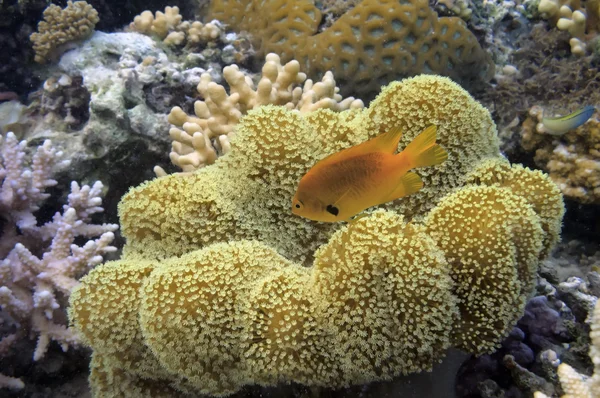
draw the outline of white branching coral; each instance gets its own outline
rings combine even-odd
[[[187,44],[193,44],[204,43],[218,39],[221,34],[221,24],[216,20],[204,24],[198,21],[182,21],[182,17],[179,12],[179,8],[166,6],[164,12],[158,11],[154,14],[150,11],[146,10],[134,18],[134,21],[130,24],[129,29],[143,34],[156,36],[169,46],[177,46]]]
[[[236,64],[223,68],[223,76],[230,89],[229,95],[223,86],[213,81],[210,73],[204,73],[197,87],[198,93],[205,99],[194,102],[194,115],[188,115],[179,107],[174,107],[169,114],[169,122],[175,126],[170,131],[170,136],[174,140],[170,157],[173,164],[179,167],[185,172],[191,172],[214,162],[218,155],[229,152],[229,139],[242,116],[250,110],[262,105],[272,104],[279,105],[305,113],[324,108],[336,111],[364,108],[363,101],[351,97],[344,99],[340,94],[332,73],[328,71],[320,81],[314,82],[301,72],[299,61],[293,60],[282,66],[279,55],[271,53],[266,56],[266,61],[262,69],[262,76],[256,87],[250,76],[240,70]],[[162,168],[156,166],[155,171],[159,177],[166,174]]]
[[[94,266],[102,262],[104,254],[117,250],[111,245],[117,225],[113,224],[96,225],[91,223],[91,216],[102,211],[100,195],[103,187],[101,182],[97,182],[91,187],[72,182],[67,204],[49,222],[39,225],[34,213],[48,197],[45,189],[57,183],[50,176],[62,153],[53,148],[50,141],[46,141],[34,153],[30,167],[26,166],[26,141],[19,142],[13,133],[8,133],[0,151],[0,215],[3,219],[2,242],[0,249],[0,315],[15,322],[20,332],[0,338],[0,355],[6,354],[16,339],[37,336],[37,345],[32,359],[38,360],[43,357],[51,341],[57,341],[65,351],[70,346],[77,345],[79,340],[76,334],[64,324],[64,308],[71,291],[78,283],[78,279]],[[18,380],[0,375],[0,387],[22,387]],[[77,237],[91,238],[82,247],[73,243]]]

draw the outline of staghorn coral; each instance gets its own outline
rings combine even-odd
[[[519,305],[531,292],[531,280],[543,248],[542,219],[552,212],[536,214],[534,194],[524,197],[507,186],[464,186],[466,177],[448,186],[441,186],[431,203],[412,209],[415,217],[408,222],[393,210],[379,210],[341,228],[333,224],[321,224],[292,216],[288,206],[298,180],[315,161],[380,131],[381,117],[371,121],[377,106],[385,108],[387,101],[375,101],[369,110],[350,110],[338,113],[323,108],[305,116],[285,108],[269,105],[252,110],[240,121],[230,152],[211,165],[194,173],[165,176],[131,190],[120,203],[120,216],[127,243],[122,260],[93,270],[71,297],[71,319],[94,350],[91,379],[96,396],[138,396],[163,389],[161,394],[177,396],[189,393],[227,395],[247,384],[271,385],[293,381],[308,385],[340,387],[431,368],[454,343],[481,353],[494,348],[515,323]],[[493,123],[487,124],[489,115],[445,77],[431,76],[407,80],[391,90],[409,90],[406,86],[425,88],[427,81],[441,93],[455,92],[438,107],[412,113],[406,124],[407,134],[417,134],[421,123],[438,122],[441,130],[439,141],[455,159],[470,148],[471,168],[487,156],[498,156]],[[489,289],[463,289],[470,274],[477,275],[482,264],[491,264],[481,284]],[[432,184],[456,173],[453,167],[471,169],[458,162],[429,175]],[[537,180],[535,172],[505,170],[523,183]],[[491,221],[484,240],[478,236],[482,216]],[[477,257],[476,243],[489,245],[489,257]],[[451,213],[475,202],[462,217],[462,228],[455,223],[461,215]],[[129,285],[136,291],[124,298],[114,290]],[[466,138],[462,147],[451,145],[459,131]],[[147,365],[148,353],[160,364],[160,370]],[[460,330],[473,338],[472,344],[463,344]],[[449,116],[457,119],[451,130],[446,123]],[[470,334],[468,323],[483,332]],[[114,387],[111,380],[123,380],[123,386]],[[504,310],[493,313],[486,309],[497,306]],[[452,104],[457,97],[462,107],[454,109]],[[423,89],[423,105],[431,99]],[[400,203],[389,208],[405,209]],[[125,363],[136,357],[140,363]],[[124,334],[108,335],[118,329]],[[393,125],[392,114],[385,121]],[[560,198],[558,190],[548,192]],[[425,224],[415,220],[425,216]]]
[[[149,35],[155,35],[166,44],[170,46],[175,46],[182,45],[187,42],[188,45],[194,45],[214,41],[220,37],[221,33],[221,26],[218,21],[214,21],[204,24],[198,21],[182,21],[182,17],[177,6],[173,7],[166,6],[164,12],[158,11],[153,15],[151,11],[144,11],[139,15],[135,17],[133,22],[129,26],[130,30]]]
[[[600,203],[600,122],[597,111],[588,121],[578,128],[559,137],[544,134],[543,127],[540,123],[543,115],[543,108],[535,106],[530,109],[529,116],[523,123],[521,129],[522,136],[521,145],[527,151],[535,151],[534,161],[538,167],[547,172],[565,196],[583,203]]]
[[[96,225],[91,222],[92,215],[103,211],[100,197],[102,185],[99,181],[91,187],[72,182],[67,204],[48,222],[36,219],[35,213],[49,196],[44,190],[57,184],[50,177],[53,169],[62,153],[54,148],[48,140],[35,150],[30,167],[26,166],[25,141],[18,142],[14,134],[8,133],[2,145],[0,156],[0,215],[2,219],[2,243],[0,247],[0,302],[3,317],[9,326],[16,326],[16,332],[2,337],[0,344],[5,352],[17,340],[37,336],[37,344],[33,356],[34,361],[41,359],[45,354],[51,341],[59,343],[65,352],[70,346],[78,346],[79,337],[64,325],[64,310],[66,299],[77,284],[80,276],[103,260],[103,255],[116,250],[111,244],[117,226],[112,224]],[[74,243],[77,238],[95,238],[80,246]]]
[[[66,7],[63,9],[56,5],[52,4],[45,9],[44,14],[44,20],[38,24],[38,31],[29,36],[36,54],[35,61],[39,63],[44,63],[51,59],[57,58],[64,50],[67,43],[87,38],[93,31],[96,24],[99,20],[97,11],[90,5],[84,1],[79,1],[73,2],[69,0]]]
[[[347,109],[358,109],[364,106],[363,102],[350,97],[343,100],[331,72],[326,73],[321,82],[313,83],[311,79],[306,80],[306,74],[300,72],[300,64],[295,60],[282,65],[278,55],[272,53],[267,55],[262,70],[262,76],[255,90],[253,81],[234,64],[223,68],[223,76],[230,88],[229,96],[224,87],[212,81],[210,73],[203,73],[197,89],[205,100],[194,102],[195,116],[189,116],[179,107],[174,107],[169,114],[169,122],[177,127],[170,128],[169,133],[173,141],[170,157],[173,164],[180,167],[185,172],[193,171],[212,163],[217,159],[217,155],[227,153],[230,149],[229,139],[242,116],[252,109],[265,104],[283,105],[290,109],[298,109],[302,114],[323,108],[339,111]],[[167,174],[158,166],[154,171],[160,176]]]
[[[271,0],[264,2],[252,0],[212,0],[210,16],[239,29],[253,33],[261,54],[273,52],[281,55],[283,60],[297,59],[308,74],[315,75],[331,71],[349,90],[362,96],[377,93],[381,85],[396,79],[423,73],[441,74],[465,81],[492,78],[494,68],[489,57],[480,47],[475,37],[459,17],[439,17],[430,9],[428,0],[408,0],[400,2],[393,0],[364,0],[342,16],[323,32],[316,34],[322,15],[313,2],[307,0],[290,2],[283,0]]]

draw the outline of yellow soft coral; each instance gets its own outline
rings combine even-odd
[[[367,110],[351,110],[339,113],[324,109],[304,115],[283,107],[265,106],[252,110],[240,122],[230,152],[212,165],[191,174],[165,176],[133,189],[119,203],[122,230],[127,239],[124,258],[89,274],[73,296],[71,316],[94,350],[91,379],[97,396],[125,396],[125,389],[110,387],[111,380],[122,380],[137,395],[177,391],[221,395],[232,393],[247,384],[271,385],[293,381],[308,385],[340,387],[432,368],[452,343],[480,354],[496,346],[514,322],[524,298],[530,293],[532,275],[542,250],[542,218],[551,216],[542,205],[539,217],[533,207],[543,200],[499,184],[464,186],[466,178],[453,180],[457,167],[468,171],[486,157],[498,156],[495,128],[487,112],[445,77],[409,79],[389,90]],[[289,206],[298,180],[312,164],[335,151],[361,141],[395,123],[404,125],[407,135],[416,134],[423,124],[438,123],[441,143],[455,160],[463,153],[466,158],[437,169],[428,176],[430,184],[447,180],[421,208],[392,204],[390,208],[411,209],[414,217],[409,223],[394,211],[377,211],[346,226],[316,223],[292,215]],[[397,91],[422,88],[422,105],[433,101],[429,85],[450,98],[433,102],[440,108],[393,116],[385,110]],[[514,184],[537,181],[533,172],[508,169],[502,174],[518,180]],[[137,355],[140,365],[129,371],[125,365]],[[468,137],[460,147],[455,134]],[[480,237],[482,219],[486,221],[486,233]],[[478,279],[468,287],[471,275]],[[452,98],[462,106],[455,109]],[[425,217],[424,225],[416,220]]]
[[[92,34],[94,27],[99,20],[97,11],[85,1],[79,1],[73,2],[69,0],[66,7],[63,9],[56,5],[52,4],[45,9],[44,14],[44,20],[38,24],[38,31],[30,35],[36,55],[34,60],[39,63],[44,63],[52,58],[56,58],[59,54],[61,47],[70,42],[80,40],[85,38]]]
[[[480,354],[493,351],[522,314],[526,299],[532,290],[538,263],[538,257],[542,248],[543,233],[538,217],[523,197],[516,195],[506,188],[476,186],[464,188],[446,197],[431,211],[426,220],[427,231],[442,249],[451,266],[451,275],[456,284],[455,292],[459,298],[460,320],[454,332],[454,345],[467,351]]]
[[[480,47],[475,37],[459,17],[439,17],[430,9],[428,0],[364,0],[342,16],[323,32],[316,34],[322,15],[312,1],[306,0],[289,2],[285,0],[258,1],[254,0],[212,0],[211,5],[211,18],[216,18],[240,30],[245,30],[254,34],[262,53],[273,52],[280,54],[284,60],[297,59],[309,74],[323,73],[329,70],[353,92],[376,93],[381,85],[395,79],[421,73],[431,73],[447,75],[456,79],[478,77],[486,79],[493,77],[493,66],[490,58]]]
[[[207,244],[233,238],[240,239],[258,235],[289,259],[309,264],[318,245],[324,243],[332,226],[307,222],[289,213],[290,201],[298,181],[315,162],[336,151],[358,143],[398,125],[403,126],[404,134],[400,149],[427,126],[435,123],[438,127],[438,142],[449,153],[449,160],[440,166],[419,170],[425,184],[423,191],[387,206],[410,217],[424,214],[442,197],[453,189],[462,185],[472,165],[484,158],[499,154],[495,127],[488,111],[470,97],[467,92],[447,78],[436,76],[421,76],[388,85],[366,111],[352,110],[344,112],[318,110],[306,116],[280,107],[265,106],[249,112],[237,129],[237,135],[231,143],[231,151],[217,161],[212,169],[195,174],[185,179],[172,178],[155,181],[132,190],[121,204],[122,229],[135,237],[127,250],[139,250],[147,254],[155,253],[160,257],[182,254]],[[188,213],[180,207],[190,200],[195,204]],[[179,237],[171,232],[184,229]]]
[[[405,197],[395,209],[406,215],[411,215],[428,210],[451,188],[463,185],[472,166],[481,159],[498,155],[499,147],[496,128],[489,111],[471,97],[462,87],[448,79],[427,75],[423,75],[393,83],[385,87],[369,107],[366,118],[366,128],[372,136],[388,131],[396,126],[401,126],[403,133],[399,148],[405,147],[423,130],[431,124],[437,125],[437,141],[448,153],[448,160],[437,167],[419,169],[418,173],[424,182],[424,188],[416,194]]]

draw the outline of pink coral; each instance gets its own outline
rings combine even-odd
[[[52,340],[58,342],[64,350],[78,343],[79,339],[72,330],[64,325],[64,311],[65,301],[80,277],[92,267],[103,261],[103,254],[116,250],[111,244],[117,225],[111,224],[96,225],[91,223],[91,215],[102,211],[100,194],[103,186],[99,181],[90,187],[71,182],[71,192],[62,212],[57,212],[51,221],[40,225],[34,213],[49,196],[44,190],[57,184],[50,176],[62,153],[53,148],[50,141],[44,142],[34,153],[30,167],[26,166],[26,142],[17,140],[14,134],[8,133],[0,150],[0,215],[3,219],[2,242],[0,246],[0,302],[2,318],[9,319],[18,326],[17,333],[2,337],[0,341],[1,355],[6,353],[17,338],[26,338],[36,334],[38,338],[33,360],[42,358]],[[22,382],[16,379],[0,375],[0,387],[22,388]],[[91,238],[82,247],[73,243],[76,237]]]

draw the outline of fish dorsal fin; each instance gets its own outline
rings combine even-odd
[[[315,166],[323,166],[334,163],[353,157],[375,152],[382,152],[392,154],[396,152],[402,133],[400,127],[396,127],[387,132],[379,135],[365,142],[332,154],[319,161]]]

